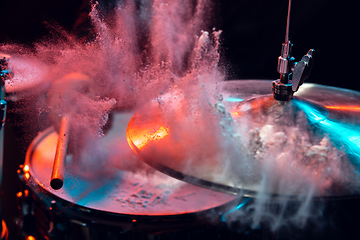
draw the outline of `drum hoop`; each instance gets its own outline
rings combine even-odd
[[[57,205],[58,209],[68,217],[81,221],[88,224],[100,224],[114,226],[122,226],[127,222],[131,224],[136,220],[137,224],[152,225],[156,226],[160,223],[169,225],[174,224],[181,225],[182,222],[184,226],[189,224],[193,226],[207,222],[213,222],[214,218],[210,220],[209,216],[217,215],[219,221],[222,214],[236,207],[241,199],[236,198],[218,206],[196,212],[176,214],[149,215],[143,214],[127,214],[108,211],[104,211],[91,208],[72,203],[48,191],[39,180],[35,178],[31,168],[31,158],[34,151],[42,139],[55,131],[55,128],[52,126],[40,132],[31,143],[26,153],[25,160],[25,165],[29,166],[29,174],[28,178],[24,177],[24,172],[20,171],[19,176],[22,181],[29,187],[36,198],[46,205],[47,210],[51,207],[51,201],[54,200],[58,203]]]

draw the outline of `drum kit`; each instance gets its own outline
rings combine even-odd
[[[13,196],[17,211],[15,233],[23,239],[195,239],[202,237],[213,239],[249,238],[254,239],[287,239],[292,233],[279,235],[282,224],[276,220],[289,221],[296,218],[295,224],[311,215],[318,217],[327,213],[314,213],[314,207],[322,208],[322,204],[347,199],[353,201],[360,196],[359,159],[360,92],[304,82],[309,76],[314,58],[313,48],[297,63],[291,54],[292,44],[289,39],[290,0],[286,36],[278,62],[279,79],[274,81],[264,80],[235,80],[216,83],[218,100],[200,109],[193,109],[185,114],[184,105],[190,104],[184,93],[174,89],[137,109],[115,110],[110,114],[110,124],[105,133],[86,154],[75,149],[78,136],[83,130],[76,130],[71,124],[72,119],[66,114],[53,118],[54,112],[44,112],[51,121],[47,121],[41,116],[34,117],[32,113],[44,108],[45,101],[56,101],[61,92],[45,79],[50,71],[46,65],[34,59],[0,53],[1,86],[0,105],[2,120],[0,135],[0,183],[4,172],[3,153],[11,134],[19,134],[25,139],[21,124],[10,124],[16,118],[32,118],[32,124],[39,126],[27,147],[24,161],[13,160],[17,169],[13,173],[20,181],[20,187]],[[60,85],[70,79],[76,79],[75,85],[76,91],[85,91],[91,85],[87,76],[75,73],[62,78]],[[6,223],[11,231],[11,223],[3,221],[1,239],[9,238]],[[6,123],[12,127],[3,131],[7,111],[9,116]],[[2,189],[9,189],[3,184]]]

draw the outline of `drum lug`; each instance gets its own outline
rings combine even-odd
[[[50,219],[48,235],[50,240],[61,240],[66,239],[67,233],[68,228],[65,223],[61,221],[61,214],[59,210],[58,209],[57,204],[55,200],[52,200],[50,204],[51,204],[50,208]]]
[[[55,200],[50,201],[50,206],[48,210],[44,209],[43,206],[38,206],[36,201],[33,197],[29,190],[25,190],[17,193],[17,202],[18,208],[20,212],[19,216],[17,220],[18,229],[19,231],[25,239],[35,239],[56,240],[60,240],[68,239],[69,229],[69,225],[67,225],[67,221],[63,221],[64,219],[60,211],[59,211]]]
[[[34,203],[30,195],[29,190],[25,190],[17,193],[17,199],[18,209],[20,210],[20,214],[17,223],[18,226],[20,231],[24,237],[33,236],[37,235],[36,234],[36,217],[34,211]]]
[[[138,228],[137,220],[136,219],[132,219],[132,228],[130,229],[135,230]]]

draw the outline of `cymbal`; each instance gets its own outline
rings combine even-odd
[[[280,102],[273,99],[271,93],[271,81],[261,80],[239,80],[223,82],[218,85],[221,93],[220,101],[208,105],[197,102],[197,106],[188,103],[186,98],[175,92],[169,93],[150,103],[135,113],[128,125],[127,132],[128,143],[136,154],[146,163],[158,170],[183,181],[214,190],[245,196],[255,196],[261,193],[275,196],[306,197],[309,193],[316,198],[337,198],[357,196],[360,192],[359,170],[360,166],[360,92],[315,84],[305,83],[289,102]]]

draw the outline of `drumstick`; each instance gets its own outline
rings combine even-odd
[[[50,184],[52,188],[56,190],[60,189],[63,185],[63,181],[64,181],[63,177],[66,158],[67,154],[67,150],[69,141],[69,120],[67,116],[63,116],[61,120],[61,122],[58,140],[56,150],[54,161],[51,178]]]

